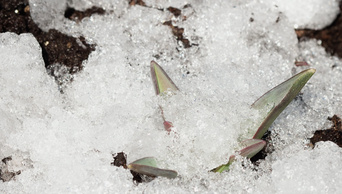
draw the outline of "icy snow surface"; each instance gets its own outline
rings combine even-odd
[[[293,6],[292,2],[287,5],[284,0],[278,8],[272,3],[242,1],[238,2],[218,1],[174,1],[166,2],[154,0],[145,1],[149,7],[135,6],[129,7],[127,1],[117,2],[106,0],[43,1],[33,0],[30,3],[33,17],[38,24],[47,28],[54,28],[73,36],[83,35],[89,42],[98,44],[96,49],[84,63],[84,70],[78,73],[61,95],[53,78],[46,73],[39,45],[32,35],[7,33],[0,34],[0,116],[0,159],[9,156],[13,158],[8,168],[13,171],[22,171],[14,180],[0,183],[0,193],[117,193],[122,192],[143,193],[186,193],[190,192],[209,193],[217,192],[222,193],[341,193],[342,150],[331,142],[321,142],[314,150],[306,146],[314,131],[332,125],[325,119],[334,114],[342,115],[341,60],[327,55],[316,40],[299,43],[294,32],[292,18],[299,17],[301,26],[308,26],[314,23],[321,27],[332,21],[337,10],[324,10],[324,15],[308,18],[304,15],[296,15],[284,7]],[[257,168],[245,160],[245,167],[240,166],[243,158],[233,164],[232,170],[221,174],[209,173],[211,169],[225,163],[238,146],[238,138],[247,137],[251,123],[258,115],[249,109],[249,105],[262,94],[291,76],[307,67],[294,67],[295,60],[304,60],[318,70],[302,91],[302,96],[291,103],[271,127],[275,150]],[[122,151],[128,155],[128,162],[147,156],[154,156],[159,160],[160,166],[178,171],[179,175],[176,179],[157,178],[152,182],[135,185],[128,170],[110,165],[113,154]],[[152,86],[149,63],[155,59],[165,70],[181,90],[177,94],[167,99],[156,97]],[[107,14],[103,16],[95,15],[78,23],[64,19],[62,15],[67,3],[79,10],[96,5],[107,9]],[[194,45],[186,50],[173,36],[169,27],[161,24],[171,19],[174,25],[185,29],[184,35]],[[174,124],[173,132],[169,135],[164,131],[158,105],[163,107],[166,118]],[[182,9],[185,20],[175,18],[170,12],[157,10],[172,6],[181,8],[187,3],[192,5]],[[300,4],[306,12],[318,12],[309,0]],[[326,4],[324,0],[316,1],[321,4]]]
[[[334,19],[339,13],[339,4],[340,0],[305,0],[301,1],[295,0],[266,0],[264,1],[272,3],[275,7],[279,8],[279,11],[284,13],[295,28],[302,29],[306,28],[309,29],[321,29],[331,24]]]

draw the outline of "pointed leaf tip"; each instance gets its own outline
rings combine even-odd
[[[290,103],[297,95],[304,86],[316,71],[316,70],[311,68],[303,71],[295,75],[272,89],[259,98],[257,101],[252,104],[252,108],[260,110],[263,115],[264,119],[253,137],[255,139],[260,139],[274,121],[280,114]]]
[[[178,89],[177,87],[171,79],[166,73],[161,66],[158,65],[155,61],[151,61],[151,75],[154,87],[157,95],[158,95],[161,93],[163,93],[168,90],[175,91],[179,90]]]
[[[316,71],[316,69],[311,68],[307,70],[305,70],[309,72],[313,75]]]

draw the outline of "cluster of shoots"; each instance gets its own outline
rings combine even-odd
[[[254,102],[251,106],[252,109],[257,109],[261,115],[260,120],[254,122],[261,123],[258,128],[254,129],[254,135],[249,139],[244,140],[240,143],[242,149],[238,151],[233,155],[230,156],[227,163],[219,166],[211,170],[213,172],[221,172],[229,170],[230,165],[234,162],[237,155],[244,157],[251,158],[259,152],[265,147],[266,143],[265,141],[261,139],[265,133],[274,121],[296,96],[316,71],[315,69],[307,69],[295,75],[267,92]],[[138,173],[154,177],[161,176],[169,178],[174,178],[178,175],[176,171],[158,168],[154,157],[147,157],[135,161],[127,166],[129,169]],[[157,95],[162,95],[169,91],[177,91],[178,88],[162,68],[155,61],[151,61],[151,75],[154,87]],[[159,107],[161,111],[161,116],[163,120],[164,127],[167,132],[171,131],[173,126],[172,122],[166,120],[164,116],[162,107],[160,105]]]

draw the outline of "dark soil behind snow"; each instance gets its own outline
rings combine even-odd
[[[32,33],[37,40],[42,49],[42,55],[47,69],[51,69],[53,65],[57,63],[68,68],[70,75],[82,70],[82,62],[87,59],[90,53],[95,50],[95,45],[89,44],[84,37],[72,37],[53,29],[46,32],[40,29],[37,24],[33,21],[30,15],[30,8],[28,0],[0,0],[0,33],[11,32],[18,34],[25,33]],[[297,36],[300,41],[304,41],[308,39],[314,38],[322,41],[322,45],[330,54],[342,57],[342,20],[341,13],[331,25],[321,30],[296,30]],[[317,130],[314,135],[310,140],[313,145],[320,141],[331,141],[342,147],[342,136],[341,119],[335,115],[329,119],[334,123],[331,128],[324,130]],[[84,11],[79,11],[67,6],[64,15],[67,18],[76,22],[80,22],[84,17],[88,17],[94,14],[103,14],[106,12],[101,8],[93,7]],[[184,48],[188,48],[197,45],[190,42],[184,35],[184,28],[177,27],[172,20],[162,23],[170,27],[171,31],[178,41],[182,43]],[[123,153],[119,153],[114,158],[113,165],[126,167],[126,155]],[[266,157],[268,153],[272,153],[272,144],[251,159],[255,162]],[[180,17],[182,13],[182,9],[185,9],[192,5],[187,5],[180,8],[170,7],[166,9],[160,9],[160,11],[166,10],[170,12],[176,17]],[[0,171],[0,180],[7,181],[16,175],[21,172],[10,172]],[[126,0],[130,6],[146,6],[146,3],[142,0]],[[142,175],[132,173],[134,182],[142,182]],[[262,138],[270,142],[270,133],[268,133]],[[51,74],[56,77],[55,73],[51,70]],[[6,165],[6,159],[1,162]],[[185,15],[183,20],[186,20]],[[340,7],[342,10],[342,3]]]
[[[310,142],[311,142],[313,146],[318,142],[323,141],[331,141],[335,143],[340,147],[342,147],[342,125],[341,118],[336,115],[332,116],[334,117],[328,117],[328,121],[329,120],[333,122],[333,126],[332,127],[328,129],[320,130],[315,131],[314,136],[310,138]]]
[[[322,45],[329,54],[339,56],[337,57],[342,58],[342,18],[341,13],[340,13],[331,25],[321,30],[310,30],[306,29],[296,30],[297,36],[300,41],[304,41],[307,39],[311,39],[313,38],[322,41]],[[340,10],[342,10],[342,1],[340,4]]]
[[[95,45],[91,45],[87,43],[84,37],[75,38],[64,34],[54,29],[45,32],[38,27],[36,23],[32,19],[30,13],[30,8],[28,0],[0,0],[0,33],[9,32],[13,32],[17,34],[26,33],[32,33],[39,43],[42,49],[42,54],[46,68],[50,68],[52,64],[58,63],[64,65],[69,69],[70,73],[75,73],[82,69],[82,61],[88,59],[89,54],[95,49]],[[87,11],[87,15],[83,16],[81,12],[68,7],[67,16],[73,19],[82,18],[91,15],[94,11],[103,15],[104,10],[99,8],[94,8],[90,11]]]

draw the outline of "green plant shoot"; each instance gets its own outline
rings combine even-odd
[[[256,131],[253,137],[253,139],[245,141],[246,147],[239,151],[239,155],[249,158],[253,157],[256,154],[266,145],[266,141],[260,140],[264,134],[268,129],[274,121],[280,114],[290,103],[297,95],[311,77],[315,73],[316,69],[308,69],[299,73],[282,83],[272,89],[266,93],[253,103],[251,107],[260,111],[263,117],[261,124]],[[212,170],[214,172],[222,172],[229,169],[229,167],[235,159],[235,155],[231,155],[229,159],[228,163],[220,166]]]
[[[260,139],[274,121],[280,114],[290,103],[297,95],[311,77],[315,73],[316,69],[307,69],[297,74],[269,91],[262,96],[252,104],[252,108],[260,110],[261,113],[264,119],[253,137],[255,139]]]
[[[160,176],[170,178],[176,178],[178,174],[176,171],[172,170],[165,169],[161,169],[157,167],[157,163],[154,157],[146,157],[141,159],[140,159],[133,162],[127,165],[127,168],[135,172],[149,176],[154,177]]]
[[[178,89],[176,85],[174,83],[162,68],[162,67],[158,65],[155,61],[151,61],[151,75],[152,79],[156,94],[158,95],[163,93],[169,90],[170,91],[177,91]]]
[[[250,139],[243,141],[242,144],[245,147],[236,154],[238,154],[244,157],[251,158],[261,150],[263,149],[266,144],[267,143],[263,140],[257,139]],[[224,171],[229,170],[229,166],[235,161],[235,155],[231,155],[227,164],[224,164],[210,171],[215,172],[220,172],[220,173]]]
[[[158,65],[155,61],[151,61],[151,75],[156,94],[157,95],[161,95],[168,91],[177,91],[178,89],[177,87],[167,74],[163,69],[162,67]],[[168,121],[166,121],[163,110],[161,106],[159,106],[159,107],[161,111],[161,115],[163,120],[163,124],[166,131],[170,132],[173,126],[172,122]]]

